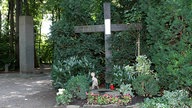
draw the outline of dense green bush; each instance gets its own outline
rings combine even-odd
[[[57,64],[53,64],[52,70],[52,74],[50,75],[52,75],[53,83],[54,87],[59,88],[63,88],[66,82],[72,77],[79,75],[86,75],[88,78],[91,72],[95,72],[98,73],[95,68],[95,65],[86,57],[79,58],[77,57],[70,57],[70,58],[65,60],[61,62],[62,61],[58,61]]]
[[[114,64],[117,65],[123,66],[122,65],[134,63],[135,57],[137,54],[137,46],[135,45],[137,37],[137,35],[134,31],[134,33],[131,33],[131,30],[130,32],[126,32],[114,33],[112,37],[112,49],[111,47],[112,51],[113,59],[112,59]]]
[[[13,64],[14,60],[14,55],[12,55],[10,51],[11,51],[11,50],[10,46],[8,42],[8,37],[6,37],[2,35],[0,37],[0,47],[1,45],[0,50],[0,70],[3,70],[6,63],[7,64]]]
[[[132,84],[133,88],[136,92],[138,95],[145,96],[150,96],[157,95],[160,89],[159,84],[154,72],[151,69],[151,62],[147,57],[146,55],[141,55],[136,58],[136,62],[137,62],[135,66],[135,71],[136,71],[138,76],[134,79],[133,78]]]
[[[138,54],[138,38],[140,35],[140,43],[141,47],[140,48],[141,54],[146,54],[146,52],[148,52],[146,41],[146,37],[143,30],[140,31],[136,30],[131,30],[131,29],[124,32],[113,32],[112,41],[112,47],[113,61],[115,65],[121,65],[119,66],[128,65],[126,64],[132,65],[135,63],[135,59]],[[129,0],[118,0],[112,2],[112,12],[111,10],[112,16],[112,23],[116,24],[118,23],[122,24],[137,23],[144,24],[144,22],[142,22],[143,18],[143,14],[139,4],[140,0],[139,1]],[[144,26],[143,28],[145,28]]]
[[[102,14],[100,14],[102,10],[100,10],[100,6],[102,6],[101,4],[94,0],[90,0],[86,1],[85,0],[81,0],[77,2],[76,0],[64,0],[60,2],[61,8],[61,15],[62,15],[60,20],[54,23],[51,29],[51,38],[53,42],[54,46],[53,62],[52,75],[53,83],[56,88],[61,87],[69,80],[71,76],[75,76],[81,74],[87,74],[87,76],[89,72],[103,72],[104,70],[105,63],[104,58],[105,57],[104,50],[104,42],[103,33],[75,33],[74,30],[74,26],[87,25],[92,25],[101,23],[100,21]],[[70,59],[70,58],[75,56],[78,57],[78,60],[73,60],[71,59],[72,64],[69,64],[65,61]],[[85,56],[87,60],[79,62],[79,59],[84,58]]]
[[[147,41],[149,48],[149,53],[152,61],[155,65],[155,69],[158,73],[158,76],[160,84],[163,89],[174,90],[183,88],[190,87],[192,86],[192,64],[191,66],[192,60],[192,37],[191,39],[192,33],[192,18],[192,6],[191,8],[192,2],[189,0],[185,1],[181,0],[180,1],[170,0],[164,0],[166,1],[157,2],[155,2],[160,4],[151,4],[150,5],[151,1],[147,2],[145,2],[145,12],[147,16],[145,22],[146,20],[148,34],[147,37]]]
[[[136,79],[133,80],[132,84],[133,88],[136,92],[138,95],[143,96],[151,96],[156,95],[158,94],[160,89],[159,86],[158,81],[154,78],[155,77],[149,74],[143,74],[138,76],[137,75]]]
[[[189,93],[187,91],[183,90],[177,90],[175,91],[171,91],[173,92],[168,91],[164,91],[164,95],[161,97],[154,98],[150,99],[149,98],[145,99],[145,101],[144,102],[140,104],[140,108],[191,108],[192,106],[192,99],[191,99],[188,97]]]
[[[66,86],[66,88],[73,96],[74,97],[82,99],[85,99],[86,97],[86,93],[89,89],[89,82],[87,76],[77,75],[79,76],[71,77],[70,81],[69,79]]]

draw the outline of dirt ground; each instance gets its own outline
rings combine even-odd
[[[21,74],[18,72],[10,72],[6,73],[4,72],[0,72],[0,108],[52,108],[57,107],[56,104],[55,98],[56,94],[56,92],[52,86],[51,80],[50,71],[46,71],[46,72],[42,74],[37,72],[38,73],[32,74]],[[74,99],[72,103],[69,104],[72,105],[76,105],[83,106],[83,104],[87,104],[85,100],[78,100]],[[130,105],[132,105],[138,102],[142,102],[143,101],[143,97],[134,97],[131,102]]]
[[[11,73],[0,73],[0,108],[53,108],[55,105],[56,104],[55,97],[56,92],[55,91],[51,84],[51,78],[49,74],[29,74]]]

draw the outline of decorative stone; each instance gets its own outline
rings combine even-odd
[[[67,107],[65,108],[80,108],[80,106],[78,105],[67,105]]]
[[[91,91],[93,94],[97,94],[101,95],[106,94],[114,96],[120,96],[121,95],[118,91],[107,89],[99,89],[95,90],[91,90]]]
[[[107,105],[102,105],[101,108],[124,108],[126,107],[122,107],[118,105],[114,104],[111,104]]]
[[[126,108],[139,108],[139,105],[129,105],[131,106],[126,106]]]
[[[101,108],[101,105],[84,105],[83,108]]]
[[[104,93],[112,96],[115,97],[121,96],[120,92],[116,91],[112,91],[110,92],[109,92]]]

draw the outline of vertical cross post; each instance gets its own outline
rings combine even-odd
[[[105,77],[106,83],[108,86],[110,82],[111,84],[112,78],[112,71],[111,73],[112,69],[112,59],[111,44],[111,18],[110,7],[110,3],[104,3],[104,19],[105,35]]]

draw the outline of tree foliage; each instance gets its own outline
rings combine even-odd
[[[123,66],[128,64],[131,65],[135,64],[135,59],[137,55],[138,45],[138,38],[140,35],[141,49],[141,54],[145,54],[150,57],[153,66],[159,80],[162,88],[174,90],[174,89],[185,88],[191,89],[192,83],[191,79],[192,61],[191,62],[192,50],[192,37],[191,39],[192,15],[192,4],[191,0],[137,0],[107,0],[111,2],[111,16],[113,24],[119,24],[137,22],[142,23],[143,29],[142,31],[113,32],[112,37],[112,59],[114,64]],[[51,29],[51,40],[46,44],[42,45],[42,49],[43,49],[41,57],[46,60],[51,60],[46,57],[53,57],[54,63],[56,66],[59,61],[63,61],[73,56],[84,57],[84,56],[88,57],[90,61],[95,63],[97,71],[104,72],[105,62],[104,37],[104,33],[97,33],[75,34],[73,28],[77,25],[90,25],[103,24],[103,6],[104,0],[78,0],[80,1],[72,0],[38,0],[34,1],[28,0],[21,1],[21,0],[15,1],[19,2],[24,7],[19,10],[20,15],[32,15],[34,18],[36,41],[40,41],[41,35],[40,36],[41,23],[44,13],[48,12],[52,13],[52,17],[53,25]],[[15,56],[18,51],[16,47],[18,44],[17,30],[18,22],[15,17],[15,11],[18,7],[10,0],[6,0],[4,7],[1,12],[3,16],[1,25],[0,46],[0,69],[3,69],[5,63],[8,63],[17,61],[17,57]],[[53,55],[51,53],[52,47],[54,51]],[[36,44],[36,48],[38,48],[40,44]],[[14,18],[10,19],[14,14]],[[45,2],[47,2],[45,7]],[[49,53],[49,56],[46,54]]]
[[[103,24],[103,1],[89,0],[85,1],[83,0],[78,1],[78,2],[74,0],[69,1],[65,0],[61,2],[61,7],[60,5],[62,15],[60,20],[55,23],[52,27],[51,32],[52,39],[54,42],[54,64],[57,64],[58,61],[67,59],[68,58],[72,56],[76,56],[81,57],[85,56],[90,58],[93,60],[91,61],[96,61],[96,67],[97,71],[104,72],[105,65],[104,34],[102,33],[97,33],[75,34],[73,28],[78,25],[90,25]],[[133,59],[135,56],[135,41],[137,37],[138,31],[135,31],[130,33],[126,32],[114,33],[112,41],[113,61],[117,63],[117,64],[121,64],[125,63],[129,60]],[[122,12],[123,12],[124,15],[124,11],[119,11],[118,11],[120,7],[119,8],[118,3],[112,2],[111,3],[111,7],[112,23],[126,23],[126,20],[121,19]],[[123,4],[121,8],[126,6],[124,6],[127,2]],[[135,35],[135,37],[133,36],[127,35],[130,34]],[[120,41],[122,44],[118,45]],[[136,17],[135,21],[138,20]]]
[[[33,17],[34,21],[34,27],[35,37],[37,38],[41,37],[41,23],[43,16],[44,13],[45,15],[47,11],[44,5],[47,0],[5,0],[1,0],[0,3],[2,9],[0,10],[1,16],[0,30],[1,34],[0,38],[2,42],[3,46],[1,47],[0,54],[3,56],[0,56],[0,70],[2,70],[3,69],[5,64],[10,62],[12,69],[18,69],[19,67],[19,16],[25,15],[29,15]],[[37,50],[34,52],[38,54]],[[49,52],[47,53],[51,53],[53,52]],[[49,51],[53,49],[48,50]]]
[[[65,1],[61,2],[61,6],[63,11],[61,20],[55,23],[52,27],[52,39],[54,43],[54,59],[55,63],[59,60],[68,58],[72,56],[76,56],[81,57],[85,56],[85,55],[90,57],[93,59],[99,60],[99,58],[101,63],[102,61],[102,56],[104,55],[103,50],[103,38],[100,33],[92,34],[74,34],[73,29],[74,25],[83,25],[94,24],[96,19],[94,19],[94,11],[93,11],[96,5],[94,0],[93,1],[89,0],[90,1],[78,1],[80,2],[72,1]],[[99,63],[97,66],[99,67]]]
[[[147,2],[145,7],[148,6],[148,8],[145,8],[145,12],[147,16],[145,22],[146,20],[147,26],[146,24],[148,34],[147,35],[147,41],[149,48],[149,54],[151,57],[152,61],[155,65],[155,69],[158,73],[158,76],[161,83],[161,86],[166,89],[170,89],[173,90],[192,86],[192,73],[191,75],[192,69],[192,58],[191,60],[192,54],[192,40],[191,36],[192,18],[191,20],[192,14],[191,7],[192,3],[191,0],[184,1],[166,0],[163,1],[158,3],[160,4],[148,5]]]

